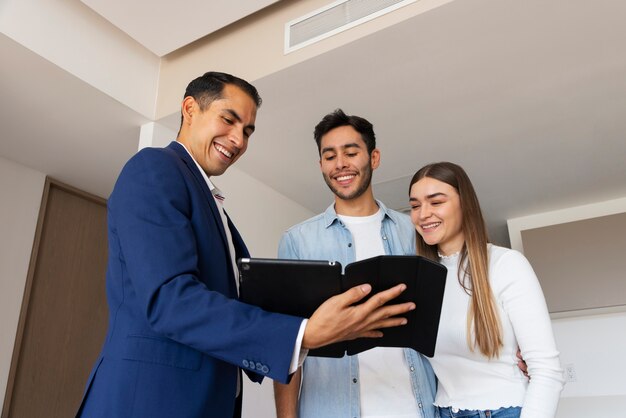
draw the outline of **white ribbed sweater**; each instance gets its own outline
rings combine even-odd
[[[439,406],[450,406],[461,409],[482,410],[513,406],[522,406],[521,418],[551,418],[555,416],[559,396],[563,386],[563,376],[555,344],[550,320],[544,297],[534,271],[524,256],[519,252],[490,244],[488,248],[490,283],[496,300],[503,333],[503,346],[499,359],[488,360],[477,348],[472,353],[467,345],[466,321],[470,298],[460,285],[458,279],[458,266],[459,256],[444,257],[440,260],[448,269],[446,285],[435,355],[430,361],[439,380],[435,404]],[[527,364],[531,378],[530,384],[517,367],[516,352],[518,345]]]

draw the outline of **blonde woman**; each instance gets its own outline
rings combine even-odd
[[[421,169],[412,178],[409,193],[412,219],[417,232],[417,254],[445,264],[449,268],[435,354],[431,362],[439,382],[435,402],[442,418],[454,417],[473,418],[551,418],[555,416],[559,396],[563,386],[563,378],[545,300],[537,279],[528,261],[520,252],[489,244],[484,221],[475,191],[465,171],[458,165],[447,162],[429,164]],[[518,368],[516,354],[518,346],[528,366],[530,382]]]

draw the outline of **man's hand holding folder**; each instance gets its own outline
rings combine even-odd
[[[419,256],[405,256],[383,255],[348,264],[344,272],[339,262],[312,260],[240,259],[240,299],[269,311],[283,313],[310,319],[305,330],[303,346],[310,349],[309,356],[336,357],[355,354],[376,347],[404,347],[411,348],[427,356],[432,356],[434,352],[445,285],[446,268],[440,264]]]
[[[365,302],[360,304],[356,304],[368,295],[372,290],[371,284],[363,284],[352,288],[343,293],[332,297],[325,302],[312,314],[307,323],[302,344],[303,348],[313,349],[337,342],[365,337],[372,338],[381,338],[383,334],[380,329],[404,325],[408,322],[406,318],[398,316],[415,309],[415,304],[411,302],[389,305],[385,304],[399,296],[406,288],[406,284],[400,284],[386,290],[376,293]]]

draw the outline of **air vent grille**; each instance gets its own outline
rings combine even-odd
[[[289,22],[285,26],[285,53],[288,53],[368,21],[397,9],[408,4],[416,2],[418,0],[339,0],[325,7]]]

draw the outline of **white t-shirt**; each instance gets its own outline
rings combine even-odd
[[[412,418],[421,417],[411,386],[409,371],[402,348],[396,348],[378,347],[358,354],[359,364],[361,418]],[[338,216],[352,234],[356,261],[386,254],[381,236],[382,221],[384,214],[379,210],[376,214],[364,217]]]

